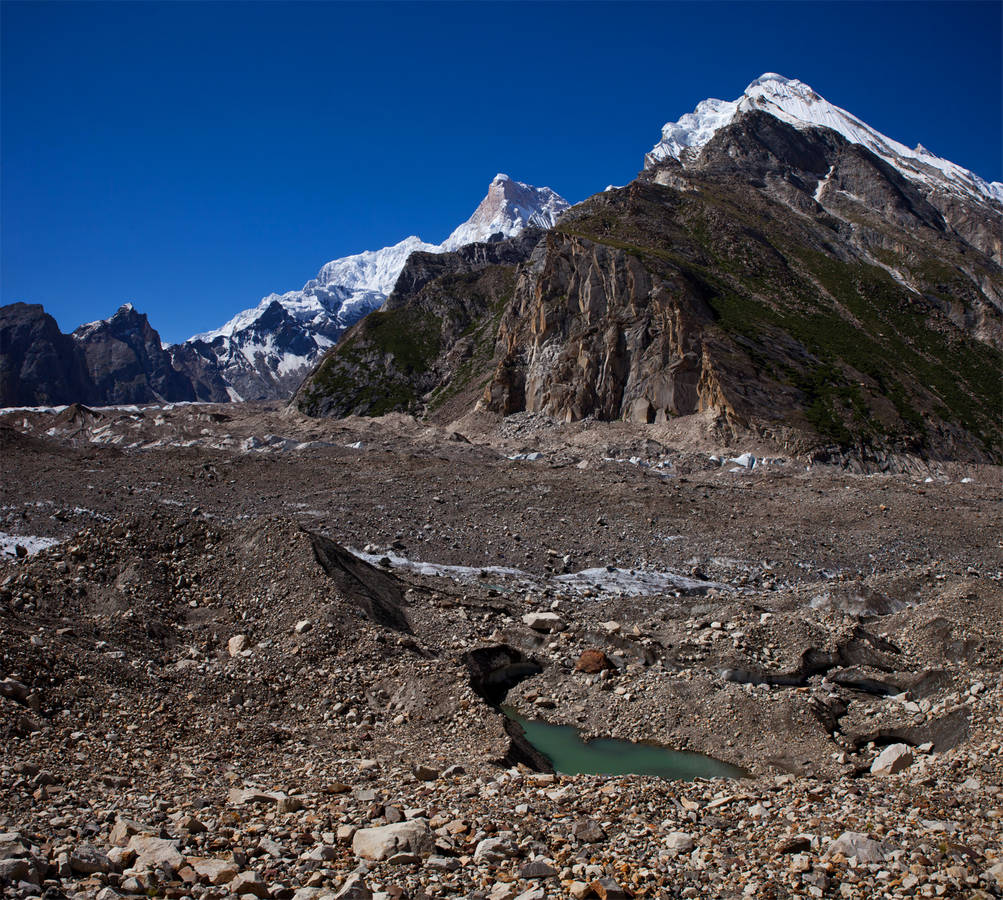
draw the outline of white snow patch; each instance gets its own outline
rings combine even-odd
[[[828,183],[835,169],[835,165],[832,165],[823,179],[819,181],[818,185],[814,193],[814,198],[816,202],[820,202],[822,193],[825,187]]]
[[[690,594],[696,593],[702,594],[711,588],[724,591],[732,590],[731,586],[719,583],[695,579],[666,571],[628,570],[609,567],[587,569],[576,573],[558,576],[553,580],[579,591],[594,589],[613,594],[632,596],[651,595],[671,590],[675,590]]]
[[[16,557],[16,549],[19,545],[24,548],[30,556],[60,543],[59,539],[49,537],[25,535],[15,535],[0,531],[0,556],[9,557]]]
[[[691,594],[702,594],[711,588],[723,591],[733,591],[730,585],[689,578],[669,571],[625,570],[612,567],[586,569],[582,571],[550,578],[534,575],[518,568],[495,566],[474,567],[437,564],[412,560],[393,553],[368,553],[351,548],[346,548],[355,556],[375,566],[380,566],[382,560],[387,560],[391,568],[406,569],[422,575],[448,577],[461,582],[469,582],[491,576],[516,579],[538,585],[549,583],[556,584],[576,592],[593,591],[626,596],[642,596],[673,590]]]

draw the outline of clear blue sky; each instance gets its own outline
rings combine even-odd
[[[495,172],[554,189],[573,202],[634,177],[664,122],[678,118],[706,96],[732,99],[765,70],[796,77],[890,136],[961,163],[989,180],[1001,180],[1001,5],[997,3],[570,3],[360,4],[3,2],[2,11],[2,302],[42,302],[65,330],[110,314],[127,299],[147,314],[166,341],[218,325],[268,292],[299,288],[326,260],[396,242],[410,233],[438,242],[471,213]]]

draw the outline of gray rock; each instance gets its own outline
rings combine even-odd
[[[894,774],[909,767],[913,761],[913,755],[910,747],[903,743],[895,743],[887,746],[874,760],[870,770],[871,774],[882,775]]]
[[[602,828],[595,820],[589,819],[584,819],[575,823],[572,829],[573,836],[580,841],[586,843],[596,843],[606,839],[606,835]]]
[[[31,876],[33,872],[33,867],[28,859],[7,859],[5,860],[0,860],[0,883],[11,883],[28,880]]]
[[[602,900],[629,900],[631,894],[619,885],[617,881],[611,877],[605,876],[592,881],[590,886],[595,894]]]
[[[333,860],[338,858],[339,854],[337,847],[330,845],[322,844],[312,849],[307,855],[308,859],[319,862]]]
[[[352,840],[353,853],[362,858],[379,861],[401,852],[408,852],[420,856],[429,854],[432,847],[432,838],[427,819],[416,819],[415,820],[360,830],[355,833]]]
[[[0,683],[0,696],[22,703],[26,701],[30,693],[29,687],[18,681],[10,678],[4,678]]]
[[[11,835],[11,840],[2,840],[4,836],[0,836],[0,860],[19,858],[29,855],[29,848],[20,840],[20,836]]]
[[[666,835],[665,842],[668,849],[678,852],[688,852],[694,849],[695,845],[694,839],[690,834],[683,832],[671,832]]]
[[[137,856],[133,867],[137,869],[146,869],[155,868],[165,863],[178,870],[183,864],[184,860],[177,848],[179,842],[151,836],[137,834],[132,836],[127,849],[134,851]]]
[[[217,886],[229,884],[238,874],[237,866],[232,862],[222,859],[210,858],[190,857],[187,862],[199,877],[213,885]]]
[[[473,857],[476,862],[497,863],[518,855],[518,851],[511,841],[501,838],[496,837],[482,839],[476,846]]]
[[[106,873],[110,871],[111,865],[109,858],[106,854],[91,845],[81,845],[71,852],[69,863],[72,871],[83,874],[92,874],[98,872]]]
[[[142,823],[134,820],[123,818],[118,818],[112,828],[110,833],[109,840],[113,845],[121,847],[126,846],[133,835],[145,833],[152,833],[153,829]]]
[[[541,859],[537,859],[526,862],[519,868],[519,874],[521,878],[529,879],[536,878],[549,878],[557,876],[558,870],[548,861]]]
[[[248,646],[248,639],[246,635],[242,634],[238,634],[233,636],[228,640],[227,647],[229,655],[233,657],[240,655]]]
[[[529,627],[534,630],[546,633],[551,633],[561,631],[567,627],[565,623],[557,613],[546,611],[539,611],[526,614],[522,616],[522,621]]]
[[[363,876],[357,873],[354,873],[349,876],[335,895],[335,900],[372,900],[373,894],[366,884]]]
[[[229,883],[228,888],[231,893],[240,896],[246,894],[251,894],[264,900],[270,896],[268,886],[262,878],[260,874],[252,870],[248,870],[240,873]]]
[[[866,834],[847,831],[842,834],[830,844],[826,851],[826,856],[833,856],[838,853],[848,858],[854,857],[861,863],[877,863],[884,862],[893,849],[887,844],[869,838]]]

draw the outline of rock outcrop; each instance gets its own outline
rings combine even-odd
[[[196,394],[190,380],[172,366],[169,354],[164,350],[158,334],[150,325],[146,315],[136,311],[132,305],[126,303],[110,318],[82,326],[73,333],[73,338],[84,359],[87,371],[99,401],[107,404],[185,401],[195,401]]]

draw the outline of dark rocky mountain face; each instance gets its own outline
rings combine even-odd
[[[107,404],[189,401],[197,399],[191,381],[171,366],[169,354],[162,347],[158,333],[151,327],[145,314],[138,313],[130,304],[125,304],[109,319],[82,326],[73,333],[73,337],[84,359],[87,370],[98,397]]]
[[[0,406],[43,406],[71,402],[68,398],[95,403],[94,387],[73,339],[61,333],[55,320],[40,305],[15,303],[0,308]]]
[[[448,253],[412,253],[384,307],[355,324],[304,381],[292,400],[294,407],[313,416],[378,415],[395,410],[432,413],[438,418],[472,406],[491,371],[498,321],[514,292],[517,266],[526,259],[543,234],[531,228],[510,239],[467,245]]]
[[[443,339],[442,313],[430,311],[429,293],[436,293],[435,309],[463,308],[475,316],[464,328],[496,333],[491,363],[483,350],[476,364],[478,378],[492,366],[481,400],[496,412],[538,411],[569,421],[590,417],[655,422],[709,410],[726,430],[752,429],[797,452],[875,448],[967,459],[1001,459],[1003,452],[999,430],[1002,285],[997,203],[924,190],[874,154],[827,129],[797,129],[765,113],[750,112],[720,131],[685,167],[672,159],[651,167],[627,187],[602,193],[568,211],[522,266],[507,269],[514,290],[500,315],[464,300],[472,292],[464,269],[438,275],[414,293],[399,293],[395,321],[405,323],[397,344],[380,336],[390,319],[367,321],[332,352],[296,396],[301,411],[323,415],[408,409],[435,414],[435,399],[452,390],[458,341]]]
[[[173,368],[156,331],[151,328],[146,316],[125,305],[110,319],[82,326],[71,335],[61,333],[55,320],[38,305],[17,303],[0,308],[0,406],[84,403],[99,405],[189,401],[197,398],[193,384],[184,374]]]

